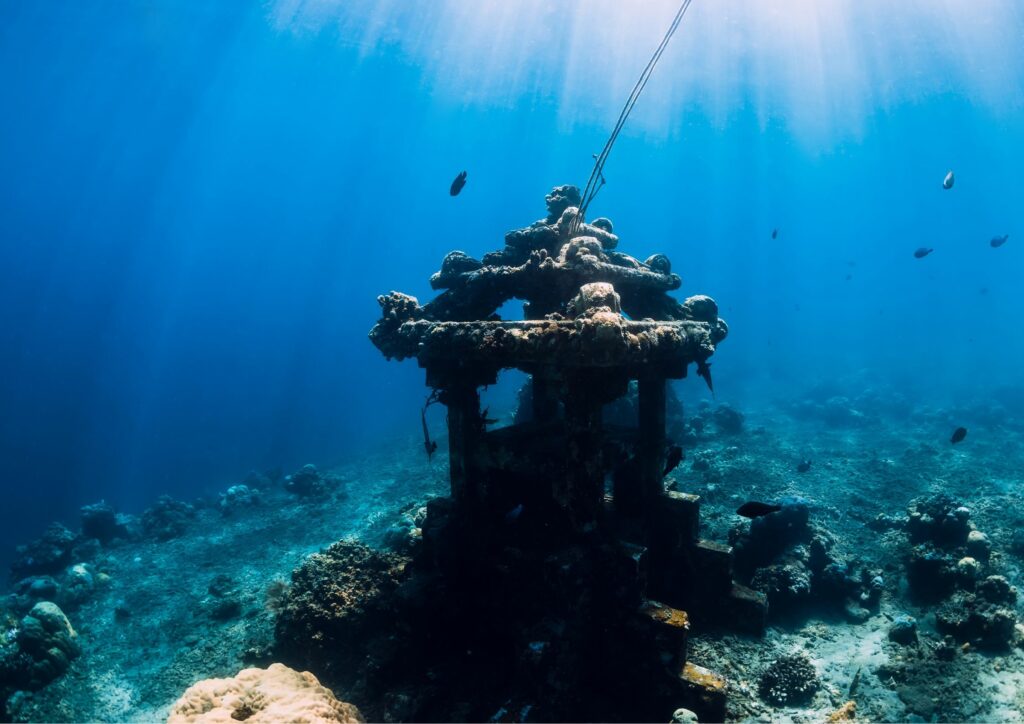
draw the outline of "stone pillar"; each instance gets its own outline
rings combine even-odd
[[[600,390],[595,385],[600,385],[600,380],[585,374],[576,373],[568,382],[564,401],[567,431],[566,474],[555,483],[554,498],[566,511],[574,528],[580,531],[596,521],[604,493],[604,473],[601,447],[602,439],[601,415],[603,402]]]
[[[459,502],[471,502],[479,499],[479,492],[476,488],[479,483],[479,477],[473,463],[474,456],[479,438],[482,433],[478,389],[472,382],[454,382],[444,390],[441,399],[447,407],[447,416],[449,439],[449,459],[451,490],[452,498]]]
[[[533,420],[538,423],[549,422],[556,419],[558,410],[558,398],[559,386],[557,377],[552,370],[541,369],[532,374],[532,406]]]
[[[663,492],[666,438],[665,428],[666,422],[666,379],[655,373],[644,372],[638,377],[638,417],[639,433],[638,456],[638,471],[639,497],[645,506],[649,506],[655,498]]]

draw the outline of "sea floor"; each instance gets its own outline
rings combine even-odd
[[[747,410],[741,432],[726,433],[710,429],[691,439],[684,462],[674,473],[679,489],[702,495],[702,537],[725,542],[731,528],[745,523],[733,513],[741,502],[798,496],[809,501],[811,524],[827,531],[834,541],[834,555],[882,571],[885,590],[865,620],[854,620],[841,609],[797,605],[782,619],[774,617],[762,638],[715,630],[694,630],[690,643],[691,659],[726,676],[730,685],[728,712],[730,720],[820,722],[850,699],[856,702],[856,718],[879,721],[1024,721],[1024,650],[1019,646],[1020,630],[1007,648],[986,651],[958,641],[955,650],[939,656],[943,637],[935,630],[935,605],[911,602],[904,570],[911,544],[901,523],[913,498],[942,491],[969,509],[971,522],[988,536],[993,551],[983,573],[1004,575],[1012,586],[1021,586],[1021,551],[1013,536],[1024,520],[1024,423],[994,403],[940,410],[871,399],[833,398]],[[273,641],[274,613],[267,593],[309,554],[345,537],[380,545],[403,509],[448,490],[443,455],[428,463],[418,440],[410,439],[331,470],[332,488],[321,497],[301,497],[276,484],[262,491],[257,504],[222,507],[216,499],[199,505],[185,532],[170,539],[113,543],[99,552],[91,565],[110,578],[68,615],[79,636],[82,652],[65,675],[38,692],[15,695],[7,708],[14,718],[37,721],[149,721],[165,719],[170,706],[190,684],[205,678],[230,676],[264,655]],[[760,696],[758,682],[766,667],[780,655],[802,651],[814,665],[821,684],[811,699],[800,707],[774,707]],[[917,620],[918,642],[902,645],[888,638],[895,619],[906,614]],[[961,423],[970,429],[966,441],[952,446],[948,436]],[[797,473],[797,462],[811,460],[810,470]],[[893,522],[879,526],[879,515]]]

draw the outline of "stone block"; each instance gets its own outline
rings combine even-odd
[[[690,626],[689,617],[686,612],[652,600],[647,600],[642,603],[638,611],[642,626],[651,637],[662,664],[674,671],[680,671],[686,662],[688,633]]]
[[[705,668],[688,661],[683,667],[679,675],[681,694],[685,706],[697,713],[700,721],[707,722],[721,722],[725,720],[728,684],[725,678]]]

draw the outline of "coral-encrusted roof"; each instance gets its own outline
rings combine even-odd
[[[445,291],[421,307],[415,298],[396,292],[378,298],[383,316],[370,333],[371,340],[387,358],[417,358],[423,367],[433,363],[480,363],[493,368],[530,368],[542,364],[573,367],[638,367],[655,363],[684,369],[689,362],[706,360],[728,332],[711,297],[695,296],[681,303],[667,294],[682,285],[666,256],[656,253],[644,262],[615,250],[619,242],[608,219],[596,219],[592,224],[581,224],[570,239],[579,193],[575,187],[561,186],[547,196],[548,216],[528,227],[507,233],[505,249],[485,255],[481,262],[460,251],[450,252],[430,281],[433,288]],[[501,321],[495,314],[504,302],[514,298],[525,300],[527,321]]]

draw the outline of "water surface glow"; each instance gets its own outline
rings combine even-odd
[[[753,104],[762,125],[781,121],[803,140],[824,142],[838,134],[860,134],[868,117],[902,103],[918,103],[930,95],[955,92],[999,115],[1019,109],[1024,101],[1024,71],[1017,61],[1024,5],[1007,0],[978,3],[971,0],[757,0],[698,0],[692,7],[636,111],[630,129],[658,138],[680,134],[693,112],[705,114],[721,127],[747,104]],[[573,0],[556,4],[543,0],[413,3],[396,0],[278,0],[269,6],[269,20],[276,29],[297,34],[335,32],[339,42],[358,45],[364,58],[399,51],[420,71],[424,85],[451,102],[492,106],[554,105],[564,128],[579,123],[609,125],[679,4],[674,0]]]

